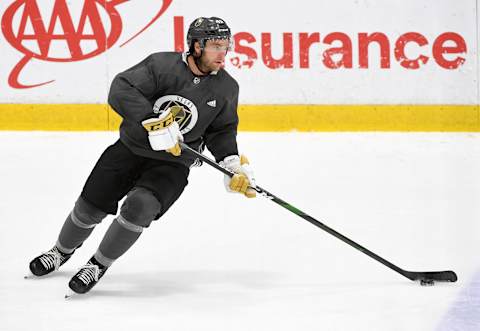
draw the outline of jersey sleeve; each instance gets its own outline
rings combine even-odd
[[[152,106],[149,100],[156,92],[158,88],[159,73],[156,72],[151,55],[143,61],[131,68],[117,75],[112,82],[108,98],[108,101],[112,108],[123,118],[132,121],[139,122],[153,115]]]
[[[235,82],[234,90],[231,96],[227,100],[221,111],[210,125],[206,131],[204,139],[206,146],[218,162],[230,155],[238,155],[237,140],[236,141],[238,122],[239,122],[237,113],[238,101],[238,86]]]

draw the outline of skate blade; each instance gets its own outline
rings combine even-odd
[[[30,271],[26,272],[28,273],[22,278],[27,279],[31,279],[36,277],[38,276],[36,276]]]
[[[71,299],[71,298],[79,295],[79,294],[75,292],[70,289],[68,289],[66,295],[65,293],[65,297],[64,297],[66,300]]]

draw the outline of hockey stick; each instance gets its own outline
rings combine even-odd
[[[419,281],[423,285],[431,285],[434,281],[447,282],[457,282],[457,276],[454,271],[444,271],[422,272],[407,271],[395,265],[357,243],[336,231],[307,214],[286,202],[257,185],[254,189],[258,194],[274,202],[300,217],[325,231],[360,251],[389,268],[409,279],[413,281]],[[184,143],[180,143],[183,150],[186,150],[192,153],[198,158],[228,176],[232,177],[234,173],[193,149]]]

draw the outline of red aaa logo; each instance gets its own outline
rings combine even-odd
[[[30,60],[34,58],[40,60],[56,62],[70,62],[84,60],[101,54],[113,46],[118,40],[122,31],[122,22],[120,14],[115,7],[130,0],[84,0],[78,26],[74,25],[71,13],[67,4],[67,0],[55,0],[48,27],[46,27],[37,0],[16,0],[5,11],[1,21],[2,31],[9,44],[25,55],[13,69],[8,78],[9,85],[14,88],[28,88],[40,86],[53,82],[54,80],[33,85],[24,85],[18,81],[20,72]],[[51,45],[54,40],[65,41],[69,51],[70,57],[56,57],[51,54]],[[164,0],[160,9],[148,24],[124,43],[120,47],[131,41],[153,24],[168,8],[173,0]],[[99,8],[103,8],[109,19],[110,31],[106,31]],[[87,50],[81,45],[84,40],[93,41],[96,46],[93,50]],[[37,50],[33,51],[25,46],[25,41],[35,41],[38,45]],[[18,31],[14,31],[14,17],[19,17]],[[27,33],[27,24],[31,25],[30,30],[34,32]],[[60,27],[63,33],[58,33],[58,27]],[[19,16],[17,11],[23,9]],[[85,30],[88,23],[89,29]]]

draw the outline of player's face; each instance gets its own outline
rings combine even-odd
[[[217,71],[221,69],[225,64],[225,57],[229,49],[230,45],[230,40],[226,39],[220,39],[216,40],[207,40],[205,46],[204,50],[200,59],[204,71]]]

